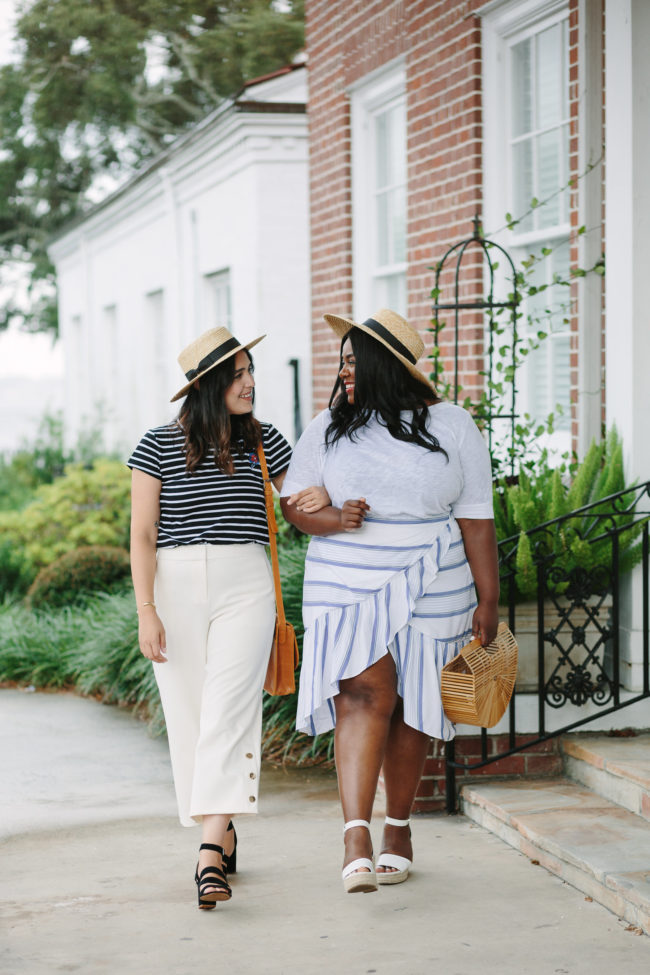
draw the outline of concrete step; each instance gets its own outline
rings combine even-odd
[[[527,856],[650,936],[650,826],[646,820],[574,782],[562,778],[490,783],[468,784],[461,789],[461,808],[465,816],[494,833]]]
[[[564,737],[561,741],[565,773],[571,779],[586,786],[593,791],[632,812],[650,821],[650,733],[629,737],[614,737],[596,734],[580,734]]]

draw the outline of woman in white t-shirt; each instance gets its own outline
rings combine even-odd
[[[474,634],[486,645],[495,638],[498,619],[498,561],[492,506],[491,467],[487,447],[469,412],[439,399],[416,365],[425,348],[418,334],[398,314],[384,309],[360,324],[330,314],[324,317],[342,341],[340,369],[328,409],[316,416],[297,443],[282,490],[284,516],[312,537],[306,559],[303,609],[305,632],[296,727],[313,735],[335,727],[335,756],[345,825],[344,888],[349,892],[377,890],[377,883],[394,884],[406,880],[413,861],[409,819],[431,736],[447,741],[455,734],[441,707],[439,670]],[[387,808],[381,851],[375,870],[369,826],[379,773],[383,766]],[[323,484],[332,503],[315,512],[309,487]]]

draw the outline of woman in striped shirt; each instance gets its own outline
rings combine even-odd
[[[226,873],[236,870],[236,838],[231,816],[257,811],[263,685],[275,623],[275,602],[272,576],[265,550],[268,532],[258,448],[262,442],[271,479],[279,491],[291,456],[291,446],[271,424],[258,422],[253,413],[254,392],[253,363],[249,350],[265,336],[243,345],[223,327],[205,332],[178,356],[187,382],[171,401],[186,397],[175,421],[146,432],[127,463],[132,469],[131,565],[139,619],[139,640],[142,653],[152,660],[165,715],[180,822],[187,827],[201,822],[202,840],[195,877],[200,908],[209,909],[232,896]],[[313,510],[330,500],[321,489],[307,494]]]
[[[440,697],[439,669],[475,634],[486,644],[494,639],[497,627],[498,575],[496,538],[492,513],[491,466],[487,448],[469,412],[439,399],[416,365],[425,348],[418,334],[396,313],[384,309],[360,324],[330,314],[324,317],[342,341],[340,369],[328,409],[314,419],[297,444],[283,488],[282,506],[287,519],[312,536],[306,560],[303,611],[305,626],[297,721],[298,729],[315,735],[335,727],[335,754],[345,826],[344,887],[349,892],[377,890],[377,883],[394,884],[407,880],[413,856],[408,822],[431,736],[448,741],[455,730],[444,714]],[[380,855],[375,869],[368,825],[382,765],[388,808]],[[332,503],[316,513],[303,510],[311,495],[303,490],[314,484],[324,484]]]

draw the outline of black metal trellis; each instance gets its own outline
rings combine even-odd
[[[488,384],[489,411],[482,417],[487,428],[490,452],[493,445],[493,426],[496,419],[509,421],[510,431],[510,443],[511,473],[514,473],[514,455],[516,408],[516,387],[515,378],[518,335],[517,326],[518,310],[522,297],[517,288],[517,276],[513,262],[506,250],[495,242],[485,239],[482,234],[478,214],[473,219],[474,230],[470,237],[450,247],[436,267],[433,312],[433,328],[435,344],[440,355],[439,334],[446,325],[440,321],[440,311],[452,311],[454,316],[454,366],[453,401],[457,403],[461,387],[459,383],[460,331],[460,313],[465,310],[481,312],[486,316],[487,360],[485,374]],[[499,324],[495,318],[501,309],[509,310],[511,372],[508,381],[511,388],[509,413],[494,404],[495,338]],[[477,248],[481,251],[483,272],[488,294],[482,298],[466,301],[460,299],[462,263],[470,248]],[[490,251],[497,251],[507,262],[504,280],[512,282],[512,290],[505,300],[494,300],[496,263],[492,258]],[[441,293],[441,276],[454,255],[456,259],[454,274],[454,300],[450,302],[439,301]]]

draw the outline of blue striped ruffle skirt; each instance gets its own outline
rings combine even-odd
[[[368,518],[358,532],[311,538],[305,565],[303,613],[305,628],[297,716],[297,729],[312,735],[330,730],[335,724],[334,698],[339,691],[339,681],[361,673],[389,652],[395,661],[399,694],[403,700],[405,723],[431,736],[445,740],[454,737],[454,726],[444,715],[440,695],[440,670],[471,637],[472,617],[476,604],[474,585],[457,523],[446,516],[435,521],[399,522]]]

